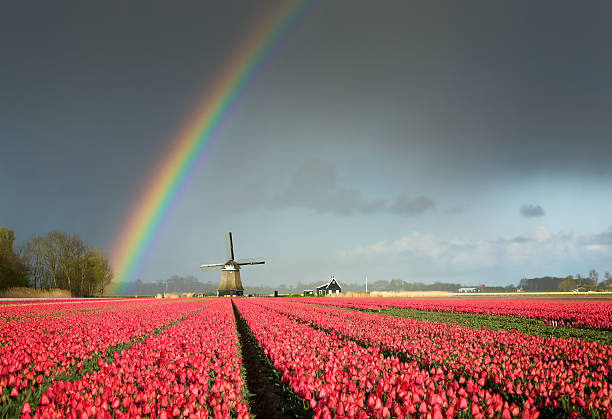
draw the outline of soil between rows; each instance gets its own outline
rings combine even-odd
[[[259,418],[266,418],[279,419],[292,418],[295,416],[284,413],[282,409],[286,402],[282,396],[277,392],[277,388],[274,382],[274,378],[266,374],[268,368],[259,356],[258,348],[254,345],[244,322],[239,316],[237,309],[233,303],[232,304],[242,352],[243,363],[246,373],[246,383],[250,394],[249,399],[249,405],[252,414]]]

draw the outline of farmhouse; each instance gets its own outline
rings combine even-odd
[[[460,293],[474,293],[482,291],[478,288],[474,287],[465,287],[463,288],[459,288],[458,291]]]
[[[316,288],[316,294],[320,296],[328,294],[338,294],[342,292],[342,290],[340,286],[333,275],[332,275],[327,283],[321,285]]]

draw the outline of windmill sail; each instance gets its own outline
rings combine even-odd
[[[221,270],[221,268],[225,265],[223,264],[202,264],[201,267],[202,271],[212,271]]]
[[[254,258],[240,259],[236,261],[238,265],[242,266],[244,265],[248,265],[265,264],[264,258],[260,257],[258,258]]]
[[[234,260],[234,253],[232,237],[232,233],[228,232],[226,235],[226,256],[228,260]]]

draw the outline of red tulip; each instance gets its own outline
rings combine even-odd
[[[29,403],[28,402],[24,402],[23,407],[22,405],[21,413],[25,415],[29,415],[31,412],[31,408]]]
[[[427,404],[425,402],[421,402],[419,407],[418,412],[423,414],[427,412]]]

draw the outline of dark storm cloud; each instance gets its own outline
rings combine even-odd
[[[465,213],[466,209],[462,206],[461,205],[457,205],[446,209],[444,212],[446,214],[453,215],[457,215]]]
[[[333,213],[341,215],[368,214],[382,211],[385,207],[383,200],[366,200],[359,191],[341,186],[338,181],[338,175],[335,167],[330,162],[317,159],[313,159],[304,162],[298,169],[285,191],[269,202],[273,206],[288,207],[292,206],[310,208],[322,213]]]
[[[321,213],[333,213],[338,215],[371,214],[387,212],[397,214],[414,215],[426,212],[435,208],[435,202],[427,196],[422,195],[412,199],[402,192],[390,206],[384,200],[376,199],[366,199],[358,190],[345,187],[340,184],[339,178],[336,168],[331,162],[319,159],[312,159],[303,162],[291,180],[287,188],[279,195],[268,201],[267,207],[301,207],[310,208]]]
[[[578,172],[593,174],[610,173],[612,118],[612,80],[608,73],[612,60],[608,50],[612,34],[608,18],[612,13],[612,2],[499,2],[473,1],[463,4],[390,0],[382,7],[365,0],[320,3],[261,77],[275,81],[266,86],[266,96],[250,114],[260,125],[313,131],[310,120],[324,133],[335,132],[333,144],[338,147],[350,146],[371,160],[372,154],[403,167],[437,169],[430,176],[483,178],[482,174],[501,177],[537,171]],[[94,144],[109,144],[125,151],[112,156],[121,172],[115,177],[129,176],[134,165],[153,158],[182,117],[240,42],[249,27],[271,8],[233,0],[215,5],[207,1],[185,9],[160,4],[144,13],[136,2],[119,8],[111,2],[95,6],[78,3],[37,7],[15,3],[3,10],[0,47],[8,53],[0,69],[0,88],[6,101],[0,102],[0,125],[20,139],[25,138],[23,149],[35,151],[28,159],[34,167],[48,159],[39,146],[54,143],[54,150],[85,144],[83,154]],[[261,145],[272,150],[289,142],[285,137],[271,136]],[[328,135],[308,138],[313,147],[330,144]],[[74,152],[58,153],[67,163],[74,161]],[[154,151],[143,157],[143,145]]]
[[[415,214],[419,214],[434,209],[436,205],[434,201],[429,198],[425,196],[419,196],[412,199],[404,194],[400,194],[397,198],[395,202],[391,205],[390,210],[395,213],[414,215]]]
[[[545,214],[544,210],[543,209],[540,205],[530,204],[524,204],[520,207],[519,211],[522,216],[527,218],[540,217],[544,216]]]
[[[370,1],[350,2],[350,14],[345,14],[340,25],[333,16],[348,10],[347,2],[333,2],[321,8],[321,15],[311,22],[322,43],[301,40],[294,53],[294,72],[289,73],[293,97],[300,97],[302,114],[320,116],[326,126],[340,120],[346,125],[361,125],[364,131],[380,126],[376,133],[379,149],[392,150],[405,168],[407,158],[412,166],[437,169],[432,175],[481,178],[484,171],[489,176],[501,177],[547,172],[598,175],[612,172],[608,156],[612,155],[612,120],[609,116],[612,105],[612,79],[609,75],[612,57],[608,52],[612,34],[609,17],[612,13],[612,3],[608,2],[501,2],[472,1],[460,4],[449,2],[385,2],[385,7],[373,7]],[[346,136],[346,143],[377,154],[377,148],[368,148],[370,137]],[[305,66],[298,59],[299,53],[309,62]]]
[[[593,236],[588,240],[588,244],[603,245],[612,245],[612,227],[610,227],[608,231],[597,234]]]
[[[20,232],[20,238],[56,229],[79,233],[81,237],[100,246],[113,242],[113,235],[138,191],[151,175],[151,170],[167,147],[169,140],[218,72],[244,38],[253,24],[270,10],[270,2],[248,4],[232,0],[214,5],[208,2],[192,4],[184,8],[171,4],[142,2],[126,3],[113,1],[95,4],[69,0],[58,4],[33,4],[17,3],[3,5],[0,15],[0,49],[2,53],[0,78],[0,189],[13,197],[10,205],[0,205],[0,219]]]

